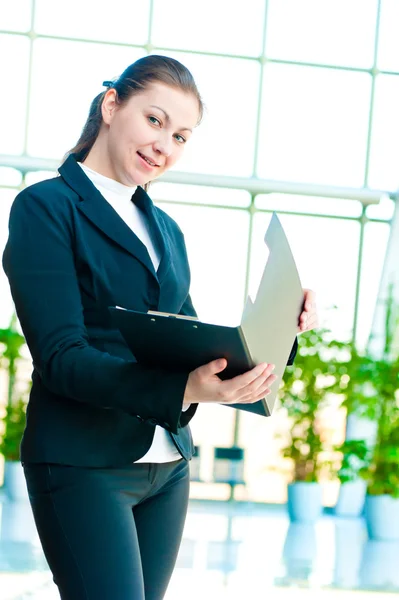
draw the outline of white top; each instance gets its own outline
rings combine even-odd
[[[136,186],[131,187],[109,178],[102,175],[80,163],[79,163],[84,172],[103,196],[117,213],[132,230],[147,248],[149,254],[154,266],[156,272],[159,266],[160,258],[159,253],[151,238],[145,216],[141,210],[131,200],[133,195],[136,190]],[[157,463],[163,463],[179,460],[181,456],[173,442],[168,432],[160,426],[156,426],[152,445],[146,454],[136,462]]]

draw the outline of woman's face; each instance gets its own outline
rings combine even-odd
[[[107,92],[102,105],[103,120],[106,131],[107,175],[128,186],[142,185],[156,178],[173,166],[183,153],[185,145],[198,121],[199,115],[199,105],[195,96],[162,83],[153,83],[143,91],[133,96],[123,105],[118,105],[115,100],[115,91],[111,89]]]

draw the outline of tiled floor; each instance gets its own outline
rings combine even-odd
[[[178,562],[166,600],[179,600],[186,597],[190,588],[190,600],[244,600],[297,600],[336,599],[340,600],[387,599],[399,592],[399,543],[369,541],[362,520],[341,519],[325,515],[315,526],[289,523],[284,507],[275,507],[243,504],[234,505],[191,501],[190,508]],[[12,503],[3,499],[1,503],[0,556],[0,600],[55,600],[59,597],[46,566],[34,528],[29,505],[23,502]]]

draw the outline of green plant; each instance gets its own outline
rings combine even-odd
[[[2,350],[0,357],[0,367],[6,371],[8,379],[5,413],[3,420],[3,431],[0,446],[0,451],[6,460],[18,460],[20,443],[25,426],[26,412],[26,401],[21,397],[15,398],[17,367],[18,360],[21,358],[21,349],[25,343],[24,337],[16,329],[17,319],[15,313],[11,319],[9,326],[5,329],[0,329],[0,346]]]
[[[5,329],[0,329],[0,344],[4,349],[0,355],[0,365],[3,369],[6,362],[6,368],[8,375],[8,384],[7,405],[11,404],[13,400],[13,396],[18,359],[21,357],[20,351],[25,342],[24,337],[18,332],[16,326],[17,322],[17,318],[14,312],[11,318],[9,326]]]
[[[299,336],[299,346],[294,365],[286,369],[280,392],[281,410],[285,411],[289,425],[283,436],[282,455],[291,460],[293,482],[318,482],[322,476],[330,476],[334,466],[333,444],[321,425],[322,414],[325,409],[333,407],[342,401],[342,392],[346,385],[345,373],[346,375],[345,363],[348,359],[348,344],[333,340],[329,331],[325,329],[306,332]]]
[[[20,399],[16,402],[6,407],[6,415],[4,419],[4,423],[5,427],[3,436],[0,445],[0,453],[3,454],[5,460],[12,461],[19,461],[19,451],[21,439],[25,428],[26,414],[26,402],[22,399]]]
[[[367,467],[361,469],[360,473],[368,483],[367,493],[374,495],[386,494],[399,499],[399,364],[398,351],[396,342],[399,331],[399,309],[393,301],[393,291],[391,286],[386,303],[384,338],[382,350],[379,357],[372,356],[368,349],[364,356],[356,355],[355,359],[349,367],[351,374],[351,380],[346,391],[347,402],[352,403],[361,415],[375,420],[377,425],[377,432]]]
[[[338,479],[342,484],[344,483],[353,482],[366,473],[370,463],[371,451],[366,440],[358,439],[346,440],[340,445],[335,447],[335,451],[341,453],[342,459],[337,474]]]
[[[348,346],[348,361],[342,365],[343,400],[340,407],[346,409],[347,425],[350,417],[356,417],[363,419],[375,421],[377,417],[378,405],[376,394],[370,379],[370,373],[375,368],[375,364],[371,357],[358,352],[354,342],[350,342]],[[372,439],[347,439],[342,444],[335,446],[335,450],[341,457],[335,467],[336,475],[341,483],[353,482],[366,475],[371,459]]]
[[[369,468],[364,476],[368,482],[367,492],[372,495],[381,495],[386,494],[399,499],[399,419],[397,414],[390,418],[386,414],[379,419],[379,425],[377,441]]]

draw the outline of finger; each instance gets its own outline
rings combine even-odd
[[[274,368],[274,365],[268,365],[257,378],[252,381],[246,385],[242,387],[238,388],[237,385],[237,380],[234,387],[226,386],[220,390],[220,396],[222,401],[226,401],[229,403],[233,403],[239,401],[242,397],[246,396],[250,396],[256,393],[259,388],[264,385],[267,379],[270,375],[272,368]],[[231,382],[234,380],[230,380],[230,384]],[[223,383],[229,383],[228,381]]]
[[[299,323],[306,322],[308,320],[309,314],[305,312],[302,312],[299,318]]]
[[[314,291],[309,289],[305,289],[304,292],[304,308],[305,310],[309,310],[315,303],[316,299],[316,295]]]
[[[317,313],[316,306],[317,305],[313,305],[310,307],[306,307],[300,314],[299,319],[308,318],[312,315]]]
[[[254,402],[258,399],[263,397],[268,389],[270,394],[270,388],[275,381],[276,381],[277,377],[276,375],[270,375],[257,389],[252,391],[240,397],[238,401],[246,403],[249,402]]]
[[[243,388],[257,379],[257,377],[261,376],[264,370],[269,367],[269,363],[261,363],[249,371],[241,375],[235,377],[231,379],[226,380],[222,382],[223,391],[227,393],[231,393],[235,391]],[[274,364],[270,366],[274,368]]]
[[[265,375],[261,374],[254,380],[252,382],[241,388],[233,387],[235,388],[226,388],[223,390],[221,390],[221,397],[231,403],[232,402],[240,401],[241,398],[245,396],[250,396],[254,394],[262,385],[264,385],[269,373]]]
[[[259,376],[250,383],[235,390],[241,395],[244,393],[249,393],[254,390],[258,389],[271,374],[275,366],[273,364],[269,364],[262,372]]]
[[[312,325],[316,323],[318,320],[318,316],[317,314],[313,314],[308,317],[307,322],[308,325],[312,324]]]
[[[316,314],[314,315],[312,315],[308,320],[308,326],[310,325],[315,326],[319,321],[318,315]]]
[[[264,386],[259,390],[258,390],[257,394],[241,399],[239,403],[242,404],[252,404],[261,400],[271,393],[271,389],[269,384],[268,386]]]
[[[197,369],[200,375],[206,378],[218,373],[219,373],[225,369],[227,365],[227,359],[221,358],[210,362],[202,366]]]
[[[315,315],[317,315],[317,310],[316,312],[315,308],[311,308],[313,309],[302,311],[298,319],[298,322],[303,322],[301,321],[307,320]]]
[[[305,331],[311,331],[316,329],[319,328],[319,323],[317,322],[313,322],[315,323],[308,324],[305,329]]]
[[[305,316],[301,316],[298,323],[298,328],[301,330],[306,329],[308,322],[308,318]]]
[[[298,330],[303,332],[304,331],[311,330],[316,328],[319,326],[319,322],[317,317],[315,318],[313,318],[304,323],[300,323],[302,324],[298,327]]]
[[[276,380],[277,376],[270,373],[271,372],[265,371],[267,372],[249,385],[244,388],[240,389],[237,393],[239,398],[248,397],[257,395],[262,388],[268,387]]]
[[[318,314],[316,310],[312,309],[310,312],[305,311],[300,314],[299,321],[301,323],[305,321],[309,321],[310,319],[317,318]]]

